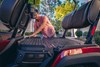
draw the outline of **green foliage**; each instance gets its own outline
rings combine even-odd
[[[100,31],[96,31],[94,37],[100,36]]]
[[[100,31],[96,31],[94,37],[95,43],[99,45],[100,45]]]
[[[94,37],[95,42],[96,44],[100,45],[100,35],[98,35]]]
[[[29,3],[33,5],[39,5],[40,4],[40,0],[28,0],[28,4]]]
[[[74,10],[74,3],[73,2],[71,3],[70,1],[66,0],[66,2],[60,5],[55,8],[55,18],[60,21],[62,21],[62,20],[66,14],[68,14]]]
[[[33,0],[28,0],[28,3],[33,4]]]
[[[26,32],[25,35],[30,35],[34,32]]]
[[[69,1],[71,0],[65,0],[65,2],[63,3],[59,0],[57,0],[56,5],[54,8],[54,17],[56,21],[54,21],[56,22],[52,24],[54,25],[57,32],[60,32],[58,31],[62,28],[61,23],[62,20],[66,14],[68,14],[74,10],[74,3],[72,2]],[[51,6],[52,6],[52,5],[51,4]],[[52,14],[51,13],[51,15],[52,15]]]
[[[80,38],[82,35],[82,31],[78,30],[75,32],[75,33],[78,38]]]
[[[40,0],[28,0],[28,3],[32,5],[36,8],[39,8]]]
[[[61,21],[55,21],[57,22],[53,21],[52,22],[52,23],[55,28],[56,32],[60,32],[58,31],[60,30],[62,26],[61,25]]]
[[[67,32],[66,35],[67,36],[71,36],[71,32]]]
[[[54,14],[55,12],[54,11],[56,6],[61,4],[61,1],[59,0],[54,1],[56,0],[47,0],[47,3],[45,0],[41,0],[40,13],[41,15],[45,15],[48,16],[48,17],[55,28],[55,29],[58,33],[61,28],[61,21],[55,20]]]
[[[83,36],[87,36],[88,32],[86,30],[83,34]]]

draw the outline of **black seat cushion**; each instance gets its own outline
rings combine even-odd
[[[11,27],[15,27],[15,26],[17,22],[23,7],[25,3],[25,0],[3,0],[3,1],[0,7],[0,21],[1,19],[4,23],[5,24],[10,26]]]
[[[64,18],[62,22],[62,27],[66,29],[77,28],[83,28],[89,26],[91,24],[95,21],[96,21],[96,19],[100,11],[99,7],[100,9],[100,0],[93,0],[89,2],[80,7],[79,9],[74,11],[68,15],[64,17]],[[90,21],[91,21],[91,22],[90,23]]]

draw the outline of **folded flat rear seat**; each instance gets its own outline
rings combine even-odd
[[[23,39],[23,40],[19,42],[19,47],[20,45],[21,50],[31,50],[38,49],[39,46],[40,47],[44,49],[52,52],[53,50],[53,48],[57,48],[58,47],[62,48],[62,49],[68,46],[72,47],[71,46],[79,45],[83,45],[83,42],[78,41],[69,39],[67,38],[61,38],[57,37],[53,38],[44,38],[42,39],[38,37],[33,37],[35,38],[29,38]],[[36,48],[34,48],[35,46]],[[36,46],[37,46],[37,47],[36,47]]]

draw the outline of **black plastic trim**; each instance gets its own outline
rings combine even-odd
[[[82,54],[70,56],[66,56],[62,58],[60,62],[58,63],[56,67],[63,67],[76,64],[87,63],[92,63],[90,62],[95,63],[100,67],[100,53],[85,53],[87,54]]]

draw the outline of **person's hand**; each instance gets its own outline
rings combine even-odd
[[[31,38],[29,37],[33,37],[33,35],[29,35],[28,37]]]
[[[36,37],[38,35],[31,34],[33,35],[29,35],[28,37]]]

